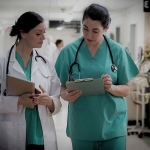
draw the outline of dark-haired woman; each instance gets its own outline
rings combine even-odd
[[[58,40],[57,39],[55,43],[57,48],[53,55],[53,61],[55,65],[57,59],[60,52],[63,47],[63,40],[59,39]]]
[[[82,22],[83,26],[83,37],[82,37],[63,48],[58,57],[57,61],[55,65],[56,70],[61,83],[61,97],[65,100],[69,102],[68,111],[67,136],[71,138],[73,150],[126,150],[127,119],[127,106],[125,98],[129,93],[130,89],[128,82],[135,76],[139,73],[137,68],[132,59],[124,47],[107,37],[103,35],[109,28],[111,19],[110,18],[108,10],[104,7],[100,5],[96,4],[92,4],[85,9]],[[77,58],[77,62],[80,66],[80,79],[89,78],[95,78],[93,79],[101,78],[103,79],[104,85],[106,91],[105,95],[90,96],[84,97],[79,97],[83,92],[78,90],[68,93],[65,85],[68,78],[70,67],[74,62],[76,55],[77,50],[81,43],[81,46],[79,50]],[[79,72],[77,64],[72,67],[70,79],[79,79]],[[113,58],[115,67],[111,66],[113,65],[111,56],[111,52],[112,54]],[[110,53],[108,45],[109,44],[111,51]]]
[[[45,40],[45,27],[43,18],[38,14],[34,12],[27,12],[21,15],[16,23],[12,28],[9,36],[18,36],[15,45],[9,50],[1,53],[0,58],[0,88],[1,86],[0,95],[0,149],[11,150],[50,150],[57,150],[55,130],[54,124],[52,116],[58,113],[61,107],[61,103],[59,98],[60,92],[60,84],[54,67],[50,61],[45,57],[39,54],[34,48],[41,48],[44,40]],[[41,90],[41,94],[30,93],[19,96],[5,96],[4,92],[6,88],[6,72],[7,62],[9,65],[8,74],[17,78],[31,81],[35,83],[35,87],[39,90]],[[34,106],[31,110],[30,108]],[[10,55],[10,58],[7,57]]]

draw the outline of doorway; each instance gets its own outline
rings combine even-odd
[[[120,27],[117,27],[116,30],[116,42],[120,43]]]
[[[130,27],[130,51],[132,59],[135,60],[135,48],[136,38],[135,40],[136,36],[136,24],[131,24]]]
[[[112,33],[110,33],[110,37],[113,41],[114,39],[114,34]]]

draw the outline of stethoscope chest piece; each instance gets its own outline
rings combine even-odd
[[[115,72],[119,69],[118,68],[117,66],[113,64],[111,67],[111,69],[114,73]]]

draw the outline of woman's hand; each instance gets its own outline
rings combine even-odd
[[[53,104],[53,100],[52,99],[47,93],[45,89],[40,85],[39,88],[42,90],[43,94],[37,94],[37,98],[36,96],[34,97],[33,98],[33,103],[37,105],[37,104],[42,105],[48,106]]]
[[[128,83],[121,85],[112,85],[112,81],[111,77],[107,74],[108,75],[102,75],[101,78],[103,79],[105,90],[112,94],[113,95],[119,97],[124,96],[124,97],[128,96],[130,92],[130,88],[129,83]]]
[[[18,101],[18,105],[22,105],[28,108],[32,108],[36,105],[38,105],[33,103],[33,97],[36,95],[33,93],[29,93],[27,94],[23,94],[23,95],[19,97]]]
[[[68,92],[67,88],[65,91],[61,92],[61,97],[65,100],[71,103],[73,103],[82,93],[83,92],[79,90],[71,91],[73,92]]]
[[[111,92],[112,88],[112,81],[111,77],[107,74],[108,75],[102,75],[101,77],[104,83],[104,87],[106,91]]]

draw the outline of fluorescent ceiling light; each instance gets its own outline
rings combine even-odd
[[[63,0],[57,0],[56,4],[61,7],[73,7],[75,4],[77,0],[67,0],[61,1]],[[56,0],[52,0],[54,1]]]
[[[73,18],[73,16],[71,15],[67,15],[64,20],[66,22],[70,22]]]
[[[64,28],[60,27],[55,28],[58,30],[62,30]]]

